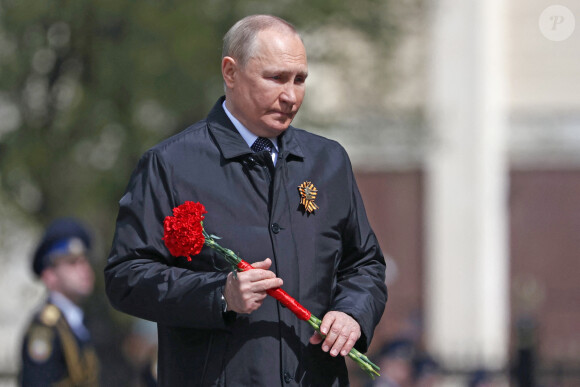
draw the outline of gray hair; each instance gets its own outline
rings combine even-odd
[[[225,35],[223,40],[222,59],[227,56],[231,57],[238,61],[243,68],[246,64],[254,54],[256,49],[256,37],[259,32],[268,29],[275,29],[290,32],[300,36],[292,24],[278,17],[270,15],[251,15],[240,20],[232,26]]]

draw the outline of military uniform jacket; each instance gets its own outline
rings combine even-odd
[[[162,240],[164,218],[172,214],[172,209],[186,201],[202,202],[206,209],[204,227],[208,233],[222,237],[218,242],[251,263],[270,257],[273,262],[271,270],[284,280],[283,288],[319,318],[332,309],[354,316],[363,331],[356,348],[366,351],[386,303],[385,263],[375,236],[369,225],[346,152],[338,143],[290,126],[279,138],[279,158],[274,168],[268,152],[254,154],[222,110],[223,97],[216,104],[207,118],[152,148],[141,159],[121,200],[115,236],[105,273],[107,294],[113,306],[124,312],[157,322],[159,341],[159,382],[161,386],[268,386],[293,385],[316,386],[348,385],[348,377],[344,357],[334,358],[308,342],[313,329],[269,296],[254,313],[237,315],[232,319],[222,314],[221,294],[229,268],[215,251],[206,247],[189,262],[184,257],[171,257]],[[300,203],[299,186],[308,180],[319,190],[315,202],[319,208],[310,214]]]
[[[50,303],[46,303],[34,317],[24,337],[22,351],[22,366],[20,374],[20,384],[24,387],[41,386],[82,387],[91,387],[98,386],[98,378],[99,364],[91,342],[79,340],[75,335],[58,307]]]

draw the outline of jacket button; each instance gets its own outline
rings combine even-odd
[[[290,383],[292,381],[292,377],[289,372],[285,371],[283,375],[284,381],[286,383]]]
[[[271,226],[271,228],[272,232],[276,234],[280,232],[281,228],[278,223],[273,223]]]

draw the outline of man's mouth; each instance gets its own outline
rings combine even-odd
[[[278,111],[274,111],[274,114],[290,119],[294,118],[295,112],[288,112]]]

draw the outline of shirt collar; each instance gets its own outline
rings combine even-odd
[[[66,320],[73,330],[79,326],[83,325],[84,314],[80,307],[79,307],[59,292],[53,291],[50,294],[50,301],[61,310]]]
[[[252,151],[234,125],[232,121],[225,112],[223,105],[225,97],[221,96],[218,100],[209,113],[206,119],[208,129],[214,139],[224,158],[228,160],[252,154]],[[299,143],[295,132],[302,131],[291,126],[277,138],[280,151],[279,157],[287,158],[288,157],[296,157],[300,159],[304,159],[304,154]]]
[[[228,117],[232,122],[237,130],[243,138],[250,148],[258,137],[258,136],[253,133],[248,129],[227,109],[226,104],[224,99],[222,106],[225,112]],[[278,151],[278,144],[277,137],[269,138],[274,145],[276,152]]]

